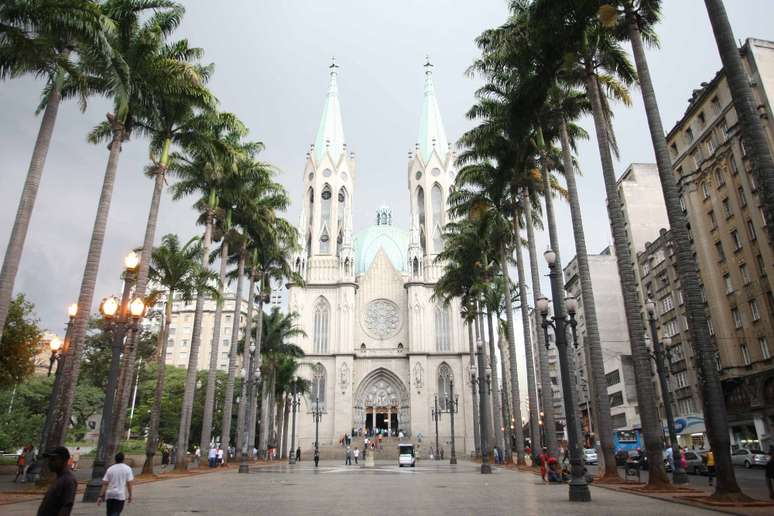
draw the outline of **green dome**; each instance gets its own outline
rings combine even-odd
[[[409,239],[408,231],[386,224],[371,226],[355,234],[353,239],[356,270],[357,274],[366,272],[379,251],[382,248],[398,272],[406,272],[407,254]]]

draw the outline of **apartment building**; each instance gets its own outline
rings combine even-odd
[[[756,185],[725,76],[721,69],[712,80],[693,92],[686,112],[668,134],[667,139],[673,162],[673,171],[681,188],[681,204],[688,218],[708,311],[708,322],[717,350],[717,360],[726,399],[732,443],[736,446],[767,447],[773,443],[774,431],[774,299],[770,282],[774,274],[774,251],[768,237]],[[774,149],[774,120],[771,101],[774,90],[774,42],[748,39],[740,50],[753,87],[756,103],[771,144]]]
[[[555,342],[554,334],[551,330],[548,334],[549,347],[547,351],[548,367],[548,372],[552,388],[553,412],[555,419],[557,439],[566,440],[567,438],[565,430],[565,412],[558,353]],[[537,333],[544,331],[541,325],[541,319],[536,310],[531,309],[529,315],[532,335],[533,355],[535,362],[535,375],[539,398],[542,404],[542,378],[540,368],[538,367],[539,353]],[[541,405],[541,411],[546,410]]]

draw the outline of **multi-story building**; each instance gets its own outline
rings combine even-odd
[[[177,299],[173,304],[172,318],[169,330],[166,355],[166,364],[181,367],[188,367],[190,347],[195,309],[195,301],[187,302]],[[224,295],[219,341],[218,358],[218,369],[226,371],[228,367],[230,347],[234,338],[232,334],[233,319],[235,315],[235,295],[227,291]],[[202,321],[202,329],[197,368],[201,370],[208,369],[210,360],[214,328],[216,304],[214,299],[205,299]],[[237,339],[243,337],[246,318],[247,301],[243,300],[240,309],[240,328]]]
[[[717,359],[726,398],[732,444],[739,446],[767,446],[774,436],[774,301],[770,279],[774,273],[774,254],[761,209],[761,203],[725,75],[721,69],[710,82],[693,92],[686,112],[669,133],[667,139],[673,162],[673,171],[681,187],[683,209],[687,214],[708,310],[708,322],[717,350]],[[774,149],[774,119],[771,101],[774,90],[774,43],[749,38],[740,50],[752,86],[756,104],[770,144]]]
[[[639,426],[637,403],[626,318],[623,309],[623,298],[616,258],[612,246],[608,246],[600,254],[587,256],[594,298],[600,342],[608,385],[613,429],[617,431],[634,429]],[[587,332],[577,259],[575,256],[564,269],[565,291],[578,300],[577,327],[577,344],[574,355],[575,365],[574,369],[579,408],[588,445],[592,445],[594,431],[593,424],[594,402],[591,390],[590,358],[586,342]]]
[[[559,365],[558,352],[555,344],[553,331],[548,333],[548,351],[547,349],[548,372],[552,389],[552,398],[553,412],[555,420],[557,439],[566,440],[565,429],[565,417],[564,400],[561,385],[561,375]],[[535,362],[535,375],[538,393],[538,398],[542,404],[542,378],[540,368],[537,361],[540,353],[537,332],[542,332],[544,331],[540,324],[540,319],[538,313],[532,308],[529,313],[531,332],[531,340],[533,347],[533,355]],[[541,412],[545,410],[545,407],[541,407]]]
[[[670,232],[663,228],[658,238],[652,242],[647,242],[644,251],[638,254],[639,270],[645,297],[653,301],[656,306],[655,316],[659,339],[670,338],[672,343],[666,347],[668,359],[668,387],[671,394],[672,410],[678,432],[678,439],[681,445],[704,447],[705,428],[703,418],[701,391],[699,386],[694,354],[689,335],[684,302],[676,267],[673,246]],[[665,423],[664,396],[661,392],[660,414]]]

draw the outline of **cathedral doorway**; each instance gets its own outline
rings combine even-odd
[[[354,429],[360,429],[370,436],[378,432],[396,435],[401,431],[408,435],[410,430],[409,394],[402,381],[392,372],[383,368],[379,368],[369,374],[360,382],[354,398],[353,425]]]

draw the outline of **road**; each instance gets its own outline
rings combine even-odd
[[[236,514],[327,516],[349,514],[361,516],[395,514],[402,516],[425,515],[474,515],[478,516],[522,514],[527,515],[619,515],[624,507],[626,516],[667,515],[703,516],[717,513],[692,507],[591,486],[592,501],[588,503],[569,503],[568,486],[544,484],[532,473],[496,468],[492,475],[481,475],[476,464],[461,462],[455,466],[421,461],[416,468],[399,468],[393,463],[377,463],[376,468],[345,466],[338,461],[323,461],[317,469],[309,461],[292,466],[285,464],[253,467],[250,474],[238,474],[235,469],[203,475],[137,485],[134,501],[124,513],[128,515],[185,515],[193,513],[222,514]],[[38,502],[26,502],[2,506],[3,515],[14,516],[34,514]],[[72,515],[87,516],[104,514],[104,509],[78,501]]]

